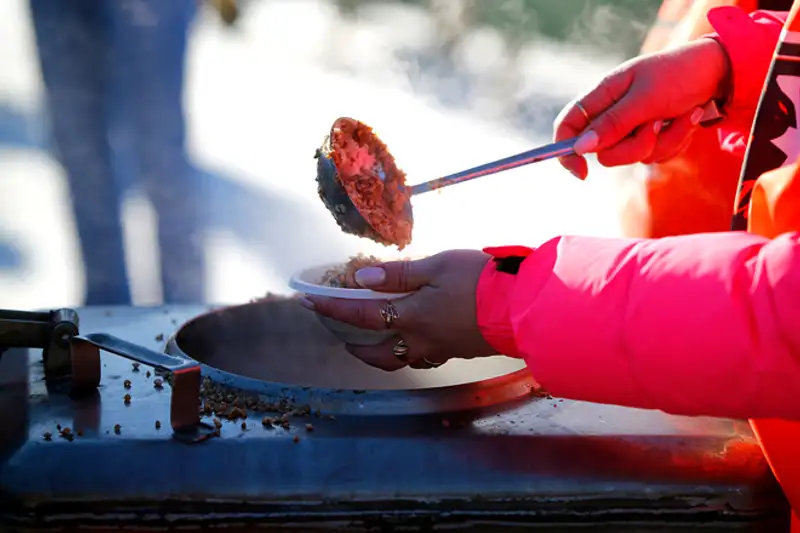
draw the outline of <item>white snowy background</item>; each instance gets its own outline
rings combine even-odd
[[[503,39],[491,29],[472,30],[466,37],[459,58],[459,75],[447,76],[420,61],[436,46],[436,29],[427,11],[409,6],[380,5],[363,12],[357,22],[343,20],[325,0],[262,0],[251,4],[238,30],[226,30],[212,11],[201,11],[192,31],[185,103],[190,134],[188,150],[194,164],[226,181],[250,203],[231,206],[229,223],[221,224],[206,235],[210,299],[220,303],[241,302],[269,291],[286,293],[288,276],[301,267],[344,259],[358,251],[387,254],[386,249],[340,233],[316,195],[313,153],[336,116],[357,117],[373,126],[387,143],[413,184],[522,151],[550,141],[552,119],[560,106],[618,62],[620,58],[544,41],[532,43],[511,60]],[[415,239],[408,254],[426,254],[450,248],[506,244],[536,244],[561,233],[617,234],[617,183],[606,169],[593,167],[591,179],[579,183],[554,162],[546,162],[415,198]],[[21,309],[80,304],[83,281],[62,169],[47,151],[20,143],[0,143],[0,240],[9,243],[0,262],[0,307]],[[26,0],[1,0],[0,5],[0,126],[33,138],[47,138],[41,105],[43,95]],[[126,235],[135,303],[158,304],[157,254],[149,205],[133,196],[126,205]],[[509,103],[525,101],[524,117],[512,120],[517,111]]]

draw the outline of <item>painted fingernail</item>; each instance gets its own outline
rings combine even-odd
[[[384,269],[379,267],[368,267],[360,269],[356,272],[355,277],[356,282],[363,287],[367,287],[380,285],[384,283],[386,278],[386,273]]]
[[[571,174],[576,178],[580,180],[583,180],[583,178],[576,170],[572,169],[568,169]]]
[[[301,306],[309,310],[314,310],[315,308],[315,304],[309,299],[305,297],[302,297],[298,299]]]
[[[661,133],[660,132],[663,127],[663,121],[659,120],[654,123],[653,130],[655,134]]]
[[[590,131],[583,133],[577,140],[574,145],[574,150],[576,154],[581,155],[592,151],[597,148],[599,141],[597,133],[590,130]]]
[[[698,125],[702,119],[702,118],[704,114],[704,110],[701,108],[696,108],[692,113],[690,117],[690,121],[692,125]]]

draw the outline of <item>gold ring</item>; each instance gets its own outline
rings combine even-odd
[[[576,101],[574,105],[583,115],[586,119],[588,123],[589,123],[593,122],[590,116],[586,110],[580,102],[581,101]]]
[[[384,322],[386,329],[391,329],[393,322],[399,318],[399,313],[397,309],[391,301],[387,301],[385,306],[380,310],[380,314],[381,318]]]
[[[434,369],[439,367],[443,365],[445,363],[434,363],[428,360],[427,358],[423,357],[422,360],[430,369]]]
[[[407,344],[400,338],[395,344],[392,349],[392,352],[395,357],[404,363],[408,364],[409,362],[407,357],[410,350]]]

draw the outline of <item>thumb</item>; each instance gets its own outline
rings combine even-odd
[[[409,260],[388,262],[380,265],[362,268],[355,273],[355,281],[364,288],[386,292],[406,292],[415,291],[428,284],[431,278],[427,262],[423,259],[416,261]]]

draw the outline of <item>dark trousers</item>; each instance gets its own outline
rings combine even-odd
[[[185,124],[182,106],[184,66],[188,32],[198,0],[30,0],[31,9],[55,143],[67,179],[85,267],[86,287],[85,305],[127,305],[131,300],[124,258],[120,211],[123,195],[132,185],[140,189],[153,204],[157,216],[164,303],[198,303],[204,301],[205,274],[202,244],[202,198],[185,153]]]

